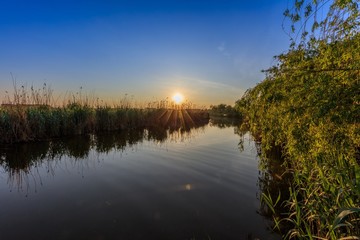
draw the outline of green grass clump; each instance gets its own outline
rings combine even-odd
[[[87,106],[82,106],[78,104],[72,104],[65,107],[33,106],[16,105],[12,106],[8,106],[0,110],[0,132],[1,136],[0,143],[9,143],[33,141],[55,138],[72,135],[86,134],[101,131],[110,131],[119,130],[127,128],[136,128],[143,124],[146,116],[142,110],[138,109],[116,109],[100,107],[96,108],[91,108]]]

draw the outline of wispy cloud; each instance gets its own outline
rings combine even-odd
[[[218,82],[210,81],[202,79],[187,78],[189,79],[187,80],[194,82],[198,84],[198,85],[205,86],[208,88],[217,89],[222,89],[231,90],[236,92],[240,91],[244,91],[241,89],[228,84]]]
[[[217,48],[218,51],[225,56],[229,57],[231,55],[228,51],[226,47],[226,42],[222,42]]]

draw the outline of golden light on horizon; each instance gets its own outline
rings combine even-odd
[[[176,104],[181,104],[183,102],[184,98],[182,94],[180,93],[175,93],[172,98],[172,99],[175,103]]]

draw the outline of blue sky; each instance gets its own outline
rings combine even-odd
[[[126,94],[133,96],[138,102],[164,99],[179,91],[188,99],[200,106],[223,103],[232,104],[239,99],[245,90],[261,81],[264,77],[260,70],[270,67],[273,62],[273,56],[288,49],[288,38],[282,29],[283,13],[289,2],[284,0],[263,1],[219,0],[132,1],[23,1],[11,0],[3,1],[0,10],[0,90],[3,97],[5,90],[12,90],[11,72],[19,84],[34,85],[39,88],[45,82],[52,87],[57,95],[63,95],[67,91],[77,92],[81,86],[84,93],[93,92],[102,99],[109,101],[122,98]]]

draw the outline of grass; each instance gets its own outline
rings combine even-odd
[[[260,144],[260,153],[262,157],[260,166],[262,173],[259,179],[259,184],[261,191],[261,203],[262,201],[261,214],[273,218],[274,230],[281,232],[284,239],[359,239],[360,233],[360,168],[358,163],[343,152],[342,146],[337,146],[335,143],[331,145],[326,143],[327,151],[324,150],[314,158],[310,158],[307,153],[295,159],[288,155],[283,147],[275,146],[269,150],[262,149]]]

